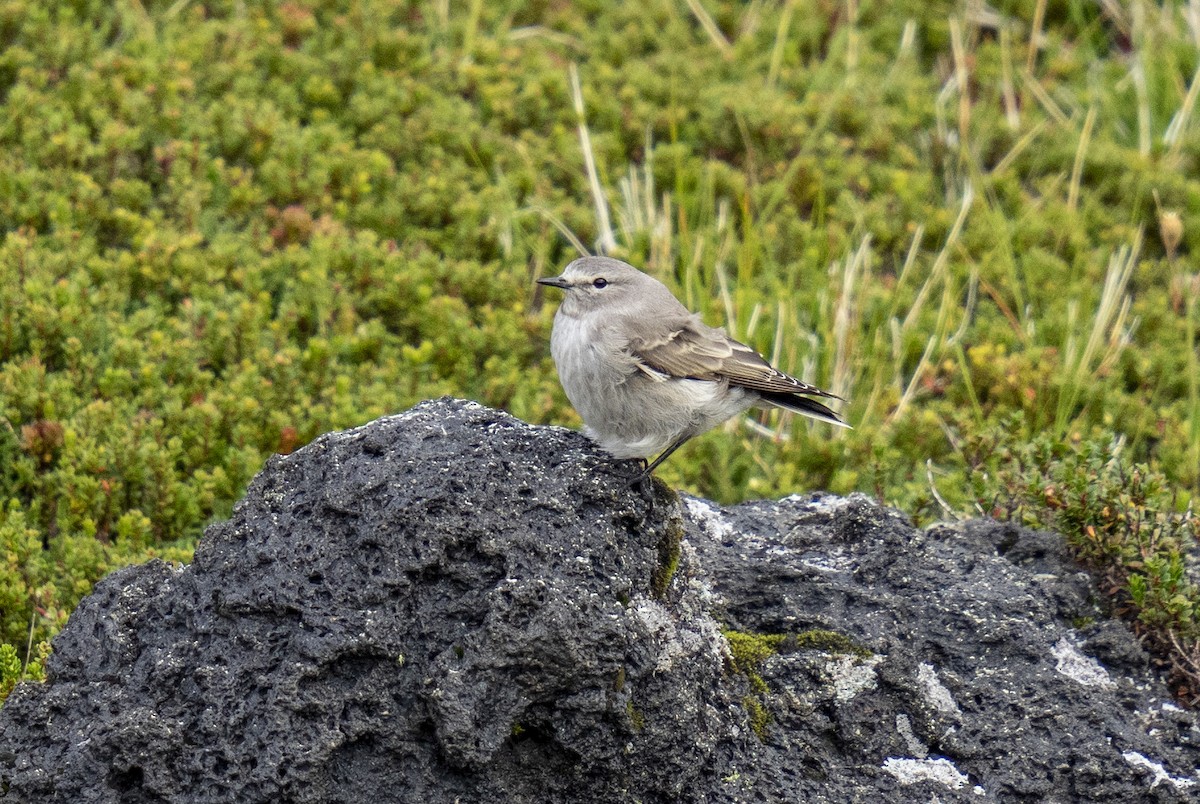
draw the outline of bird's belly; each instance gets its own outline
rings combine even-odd
[[[570,327],[582,327],[578,322],[561,328],[556,320],[552,340],[552,351],[565,392],[586,425],[585,432],[616,458],[647,458],[658,454],[681,439],[697,435],[742,412],[753,404],[755,396],[721,382],[689,379],[659,379],[650,377],[638,368],[636,361],[626,354],[603,354],[600,341]]]
[[[730,389],[722,383],[687,379],[651,380],[638,373],[628,379],[626,383],[614,387],[605,405],[591,419],[582,412],[591,435],[608,451],[618,458],[647,458],[660,453],[679,441],[702,433],[748,408],[752,402],[741,389]]]

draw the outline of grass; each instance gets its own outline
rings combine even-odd
[[[1184,517],[1200,484],[1196,237],[1200,17],[1195,3],[1104,2],[960,4],[697,0],[632,4],[318,2],[0,3],[0,298],[0,638],[4,678],[37,672],[41,646],[104,572],[154,555],[184,561],[204,525],[226,514],[268,455],[446,392],[478,399],[534,422],[579,423],[559,389],[546,346],[552,310],[532,282],[587,250],[621,256],[663,279],[692,307],[792,372],[846,396],[847,432],[772,412],[690,442],[661,469],[667,482],[725,502],[816,488],[866,491],[922,520],[986,511],[1049,519],[1056,508],[1016,491],[1046,484],[1070,457],[1036,470],[1012,457],[1041,437],[1083,455],[1088,444],[1123,444],[1114,489],[1137,468],[1162,480],[1134,509]],[[1188,654],[1185,611],[1139,584],[1130,554],[1079,551],[1082,559],[1113,575],[1114,601],[1181,663]],[[1153,542],[1164,567],[1189,547],[1183,536]]]

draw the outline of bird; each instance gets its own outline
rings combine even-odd
[[[752,348],[728,336],[723,329],[710,327],[680,302],[663,283],[623,261],[603,256],[585,256],[570,262],[559,276],[536,279],[536,283],[565,291],[555,315],[551,335],[551,351],[563,389],[584,423],[584,433],[616,459],[640,459],[645,467],[637,479],[645,479],[688,440],[753,407],[777,407],[838,426],[849,427],[841,416],[816,398],[844,401],[839,397],[778,370]]]

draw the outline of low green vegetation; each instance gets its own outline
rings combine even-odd
[[[766,694],[767,687],[758,671],[767,659],[779,652],[779,647],[785,638],[783,634],[756,634],[724,629],[723,634],[728,642],[733,663],[733,670],[746,677],[754,694]]]
[[[925,521],[983,511],[1060,527],[1167,662],[1195,669],[1198,599],[1182,558],[1194,546],[1190,504],[1200,482],[1200,375],[1196,347],[1200,191],[1197,33],[1188,5],[1077,0],[961,3],[688,0],[616,3],[188,0],[0,0],[0,626],[2,684],[39,672],[44,643],[105,572],[152,556],[185,561],[205,524],[225,516],[267,456],[443,393],[471,397],[534,422],[579,423],[559,389],[546,344],[553,310],[531,280],[557,271],[584,248],[619,255],[665,280],[689,305],[792,372],[843,395],[851,432],[768,413],[690,442],[660,470],[666,482],[726,502],[816,488],[867,492]]]

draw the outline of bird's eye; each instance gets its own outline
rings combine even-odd
[[[603,278],[598,278],[593,282],[593,286],[598,289],[601,289],[607,286],[607,281]]]

